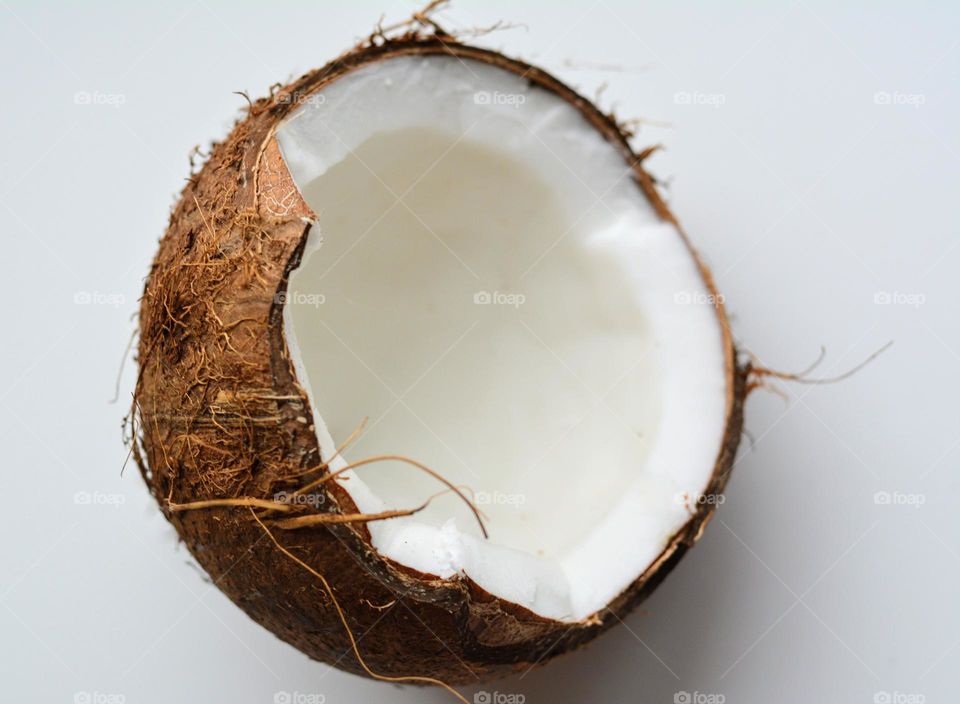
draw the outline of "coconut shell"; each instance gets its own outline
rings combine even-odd
[[[358,674],[369,674],[353,653],[347,631],[322,581],[277,548],[247,508],[225,507],[176,512],[170,506],[204,499],[244,497],[267,498],[300,487],[299,474],[322,463],[308,399],[295,376],[283,335],[282,308],[289,273],[298,264],[315,215],[303,201],[284,164],[274,135],[279,122],[305,98],[358,67],[404,55],[448,55],[484,62],[519,75],[566,100],[621,153],[633,170],[636,183],[662,218],[676,223],[641,163],[647,152],[635,154],[618,122],[548,73],[500,54],[458,42],[451,37],[410,33],[401,37],[368,43],[252,103],[225,141],[215,144],[202,170],[192,176],[175,207],[146,282],[140,310],[139,374],[135,392],[133,451],[149,489],[187,547],[218,588],[257,622],[312,658]],[[556,622],[494,597],[468,579],[445,580],[420,573],[378,555],[363,524],[326,525],[293,531],[272,530],[280,544],[327,579],[369,669],[385,677],[430,676],[452,683],[473,683],[493,675],[526,669],[585,644],[624,617],[658,585],[701,534],[716,505],[710,501],[693,507],[690,520],[672,539],[653,565],[602,611],[579,623]],[[706,494],[719,494],[726,485],[740,436],[748,369],[739,365],[722,302],[715,306],[725,340],[728,395],[724,440]],[[351,498],[333,482],[326,482],[323,512],[356,512]],[[710,273],[699,263],[710,293],[717,294]]]

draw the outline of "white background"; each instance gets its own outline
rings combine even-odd
[[[649,165],[669,182],[670,202],[717,275],[741,343],[771,367],[800,370],[827,347],[822,375],[843,371],[892,339],[894,347],[854,378],[834,386],[785,386],[787,400],[761,392],[750,397],[746,422],[756,444],[741,453],[726,500],[702,541],[643,608],[584,652],[482,688],[539,702],[671,702],[689,692],[693,701],[760,702],[956,701],[960,648],[958,492],[960,357],[957,200],[960,160],[960,13],[947,2],[645,3],[620,1],[495,3],[463,0],[440,16],[452,27],[488,25],[502,18],[526,24],[482,41],[541,64],[591,95],[605,81],[602,105],[647,121],[637,142],[668,145]],[[311,661],[256,625],[206,582],[129,467],[124,474],[120,424],[132,385],[131,365],[122,374],[119,404],[110,404],[145,272],[186,173],[189,148],[223,136],[243,104],[235,89],[262,96],[270,84],[322,64],[370,29],[382,10],[392,19],[408,16],[412,3],[191,2],[54,4],[2,0],[0,4],[0,141],[0,304],[2,308],[0,435],[3,439],[0,583],[0,699],[21,702],[104,701],[269,703],[281,691],[336,702],[451,702],[447,693],[376,684]],[[96,497],[91,505],[76,502],[78,491]]]

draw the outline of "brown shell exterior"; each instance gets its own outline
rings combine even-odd
[[[358,48],[253,104],[225,141],[215,145],[203,169],[190,180],[174,210],[148,277],[140,309],[139,374],[135,396],[134,452],[148,486],[179,535],[214,583],[252,618],[311,657],[357,674],[365,674],[350,648],[348,636],[320,582],[274,546],[246,509],[228,508],[172,513],[166,504],[225,497],[269,497],[298,485],[288,477],[318,464],[319,450],[307,398],[295,377],[282,335],[281,302],[289,271],[297,265],[313,217],[290,178],[273,137],[278,122],[302,99],[359,66],[403,55],[448,55],[485,62],[518,74],[567,100],[622,153],[634,169],[636,182],[663,218],[675,222],[646,171],[615,120],[547,73],[518,61],[444,37],[408,36]],[[285,547],[325,576],[343,607],[367,665],[377,673],[393,676],[423,675],[459,684],[533,666],[589,642],[631,610],[656,587],[700,535],[714,508],[705,502],[670,543],[658,560],[606,609],[578,624],[559,623],[495,598],[468,580],[447,581],[414,572],[376,554],[362,526],[344,525],[274,533]],[[727,481],[741,432],[747,368],[738,366],[725,312],[717,306],[727,351],[728,409],[725,439],[707,493],[720,494]],[[326,510],[355,510],[347,494],[330,483]],[[705,281],[713,291],[712,277],[701,264]]]

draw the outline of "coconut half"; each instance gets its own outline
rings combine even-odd
[[[508,667],[526,667],[590,640],[650,592],[700,533],[724,486],[739,438],[746,369],[738,368],[721,298],[616,123],[559,81],[536,68],[450,39],[408,35],[355,50],[258,102],[188,186],[171,219],[143,296],[137,399],[144,477],[193,553],[226,593],[254,618],[310,655],[350,670],[468,682]],[[218,505],[203,511],[177,511],[188,502],[293,496],[311,472],[341,473],[307,496],[317,514],[372,514],[431,503],[411,516],[274,531],[272,545],[246,507]],[[469,492],[485,516],[485,538],[468,506],[433,477],[397,460],[348,469],[353,461],[381,455],[413,457]],[[344,628],[365,635],[357,659]],[[370,418],[358,440],[338,452],[363,418]],[[302,564],[277,549],[283,543]]]

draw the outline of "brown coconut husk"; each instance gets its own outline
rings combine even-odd
[[[289,274],[298,264],[315,215],[303,201],[282,160],[273,132],[302,99],[362,66],[402,56],[448,56],[485,63],[516,74],[566,100],[623,155],[637,185],[662,219],[677,226],[678,236],[687,240],[642,163],[652,150],[633,152],[626,128],[545,71],[495,52],[467,45],[422,17],[393,34],[380,30],[361,46],[253,102],[225,140],[214,145],[202,169],[191,177],[175,208],[146,282],[140,310],[139,369],[131,417],[132,454],[165,515],[213,582],[252,618],[311,657],[355,673],[379,678],[427,683],[472,683],[493,675],[523,670],[584,645],[621,619],[655,589],[701,535],[717,504],[701,501],[655,562],[605,609],[578,623],[559,623],[491,595],[467,578],[445,580],[418,572],[378,555],[370,543],[370,534],[348,494],[333,480],[315,484],[325,499],[312,515],[329,516],[292,530],[270,530],[268,523],[291,513],[272,505],[274,495],[301,491],[317,473],[326,476],[306,394],[296,379],[282,332],[282,302]],[[705,494],[720,494],[726,485],[741,433],[749,363],[739,364],[726,313],[709,271],[690,247],[714,300],[725,346],[728,396],[724,440]],[[197,502],[213,502],[195,510],[178,510]]]

